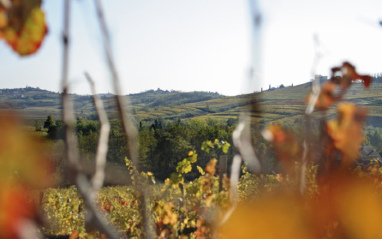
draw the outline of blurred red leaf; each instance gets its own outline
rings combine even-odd
[[[368,75],[361,75],[357,73],[354,66],[348,62],[344,62],[341,67],[334,67],[331,69],[332,73],[330,81],[323,83],[320,93],[317,100],[315,104],[316,109],[321,110],[326,110],[333,104],[338,101],[342,99],[347,90],[351,85],[353,81],[362,80],[366,89],[370,86],[372,78]],[[307,102],[312,97],[312,93],[307,97]]]
[[[365,87],[368,88],[371,82],[371,77],[368,75],[361,75],[356,72],[356,70],[355,66],[354,66],[348,62],[344,62],[341,68],[333,68],[332,71],[333,76],[337,71],[341,71],[343,76],[343,78],[348,78],[352,81],[361,80],[363,81]]]
[[[37,214],[30,189],[41,189],[54,184],[49,162],[41,144],[35,138],[31,138],[19,123],[17,117],[11,113],[7,114],[0,114],[0,115],[0,124],[2,128],[0,136],[0,238],[16,238],[18,228],[25,219],[33,219]]]
[[[29,193],[27,189],[19,185],[13,184],[7,184],[1,183],[0,186],[0,238],[18,238],[18,233],[19,227],[24,219],[33,219],[36,212],[35,207],[31,201],[27,199]]]

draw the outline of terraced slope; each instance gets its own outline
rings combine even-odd
[[[136,119],[142,121],[151,121],[159,117],[164,119],[171,120],[195,118],[208,118],[224,120],[231,118],[237,118],[242,111],[251,107],[255,101],[257,108],[251,111],[252,121],[257,122],[266,122],[281,121],[292,123],[303,116],[305,108],[304,100],[310,89],[310,83],[268,91],[229,97],[209,92],[171,92],[158,89],[136,94],[128,95],[132,104],[130,107]],[[30,87],[21,89],[6,89],[0,90],[0,110],[17,109],[26,119],[44,119],[48,114],[52,114],[55,118],[60,118],[61,112],[60,94]],[[373,83],[369,90],[365,90],[362,84],[354,84],[348,92],[345,99],[352,102],[368,107],[369,113],[369,122],[375,126],[382,126],[382,83]],[[91,96],[73,95],[75,111],[77,115],[87,118],[96,118]],[[116,109],[113,94],[108,94],[101,95],[110,118],[116,118]],[[335,114],[334,106],[328,113],[329,117]],[[321,117],[319,112],[314,116]]]

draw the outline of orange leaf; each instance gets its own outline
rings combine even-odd
[[[366,89],[370,86],[372,78],[368,75],[359,75],[356,71],[355,67],[348,62],[344,62],[341,67],[334,67],[331,69],[332,73],[330,81],[326,82],[322,85],[320,93],[316,102],[315,107],[319,110],[326,110],[334,103],[342,99],[343,96],[351,85],[353,81],[362,80]],[[307,102],[312,95],[310,94],[307,99]]]
[[[216,170],[215,166],[216,167],[217,160],[215,159],[211,159],[209,163],[207,165],[205,169],[205,172],[208,173],[213,176],[215,174]]]
[[[15,26],[9,25],[5,28],[4,32],[4,36],[6,41],[12,48],[15,51],[21,56],[35,53],[39,49],[44,38],[47,32],[47,28],[45,24],[45,15],[39,7],[35,7],[30,13],[28,17],[22,25],[20,32]]]
[[[335,92],[338,86],[334,83],[330,81],[323,83],[321,91],[315,105],[317,109],[321,110],[325,110],[329,108],[332,104],[338,101],[342,98],[342,94],[335,94]]]
[[[359,157],[359,148],[360,144],[364,141],[362,130],[364,121],[366,117],[366,110],[351,103],[340,103],[338,107],[337,119],[333,119],[327,122],[327,132],[329,137],[333,140],[333,144],[335,148],[341,152],[343,165],[350,165],[353,161]]]
[[[69,239],[78,239],[79,238],[79,234],[78,230],[74,230],[69,237]]]
[[[288,172],[291,172],[293,165],[293,160],[297,160],[300,152],[300,148],[296,139],[292,133],[284,129],[278,124],[274,124],[269,126],[264,130],[263,135],[266,140],[272,143],[272,144],[275,149],[277,157],[284,165],[284,166]]]
[[[344,190],[342,187],[343,193],[343,197],[338,204],[339,216],[341,223],[346,231],[348,232],[348,235],[352,235],[352,238],[358,239],[377,238],[382,235],[382,227],[381,229],[382,214],[378,212],[382,212],[382,203],[381,198],[376,195],[373,185],[364,183],[357,181]]]
[[[28,190],[15,184],[9,184],[1,183],[0,186],[0,238],[18,238],[17,235],[18,227],[23,220],[28,219],[33,219],[36,212],[35,208],[31,201],[27,199],[28,195]]]
[[[5,28],[8,24],[8,19],[6,13],[6,11],[5,10],[1,10],[0,8],[0,29],[1,29]]]

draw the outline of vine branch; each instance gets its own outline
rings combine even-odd
[[[129,157],[132,162],[134,167],[139,170],[138,158],[136,141],[137,133],[134,125],[130,117],[131,113],[129,108],[125,105],[129,105],[129,101],[127,97],[122,96],[120,81],[112,53],[110,41],[108,28],[106,23],[102,6],[100,0],[94,0],[96,6],[96,10],[100,26],[105,50],[107,61],[112,77],[113,84],[116,97],[117,106],[118,110],[122,123],[123,128],[128,141]],[[134,188],[140,193],[142,202],[140,205],[140,210],[142,214],[143,219],[144,230],[148,239],[153,237],[150,227],[150,216],[149,212],[147,208],[147,193],[144,188],[136,187]]]

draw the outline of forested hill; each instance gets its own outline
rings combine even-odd
[[[242,110],[256,102],[259,107],[251,112],[253,122],[261,121],[265,122],[280,121],[293,124],[303,116],[305,107],[304,99],[310,90],[310,83],[300,85],[280,88],[255,93],[236,96],[225,96],[211,92],[189,92],[167,91],[158,89],[129,95],[133,116],[140,121],[152,121],[158,118],[170,120],[193,118],[207,118],[227,120],[231,118],[236,119]],[[61,118],[61,111],[60,94],[36,88],[27,87],[16,89],[0,89],[0,110],[17,109],[26,119],[45,119],[48,114],[52,114],[56,118]],[[372,84],[369,90],[365,90],[362,84],[353,84],[346,95],[346,100],[367,106],[369,113],[369,122],[376,126],[382,126],[382,105],[382,82],[377,81]],[[90,95],[72,95],[74,100],[74,106],[77,116],[81,116],[85,119],[96,119],[95,110]],[[110,119],[116,118],[116,107],[113,94],[100,94]],[[335,114],[334,108],[327,113]]]

